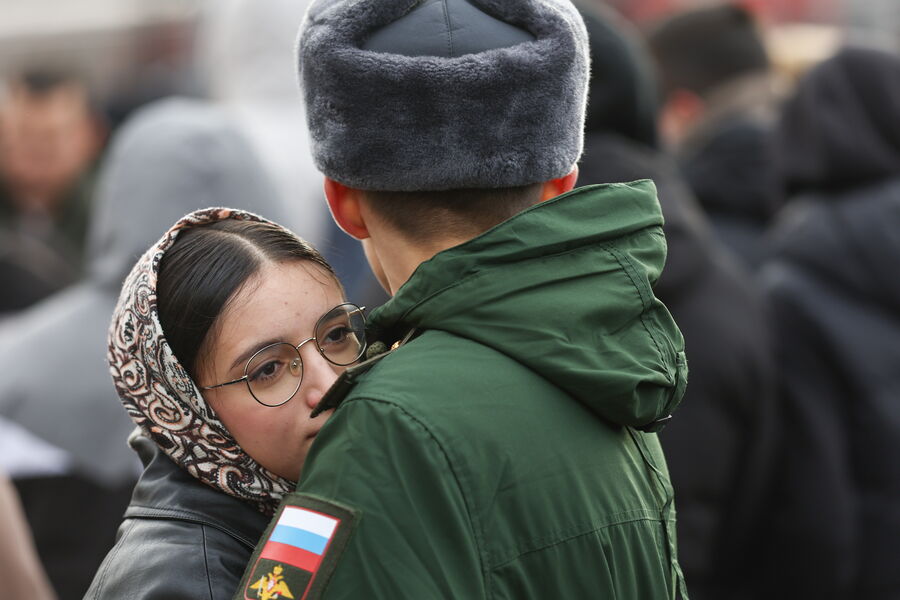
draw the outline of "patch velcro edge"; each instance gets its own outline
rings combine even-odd
[[[233,600],[263,600],[289,598],[300,600],[313,600],[321,598],[360,518],[359,511],[333,501],[308,494],[295,492],[286,495],[254,550]]]

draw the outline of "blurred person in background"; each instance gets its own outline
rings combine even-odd
[[[660,129],[665,141],[674,152],[686,180],[721,240],[749,266],[756,267],[764,253],[764,231],[778,207],[771,138],[777,110],[776,96],[767,52],[752,15],[741,6],[726,4],[678,13],[651,30],[648,40],[659,69],[663,100],[660,118]]]
[[[72,269],[59,254],[40,241],[18,232],[0,230],[0,295],[0,318],[5,318],[41,300],[69,283],[76,277]]]
[[[14,475],[39,551],[55,587],[63,598],[81,598],[111,545],[139,472],[139,463],[125,441],[134,425],[124,412],[109,379],[106,331],[123,280],[137,259],[176,219],[196,208],[214,205],[232,205],[280,218],[288,214],[249,145],[227,113],[204,102],[173,99],[154,104],[141,111],[116,136],[98,181],[98,196],[90,227],[86,278],[5,322],[0,329],[0,363],[5,367],[0,383],[0,416],[11,424],[0,435],[0,465]]]
[[[846,49],[809,72],[785,107],[780,126],[781,168],[784,186],[791,198],[773,232],[773,254],[761,272],[773,308],[783,395],[780,416],[785,431],[778,490],[778,519],[771,524],[772,560],[779,568],[783,594],[769,597],[884,600],[900,598],[900,381],[900,56],[874,50]]]
[[[197,32],[197,52],[198,72],[204,77],[209,99],[231,111],[275,183],[275,192],[296,208],[285,225],[316,247],[324,240],[326,220],[330,218],[322,200],[324,195],[319,174],[313,163],[306,131],[305,113],[296,81],[297,77],[293,51],[297,33],[309,0],[211,0],[203,5]]]
[[[190,98],[202,98],[205,94],[203,78],[194,59],[195,51],[196,27],[195,18],[185,17],[145,25],[127,35],[128,42],[125,48],[130,55],[128,67],[120,72],[102,73],[101,78],[111,79],[103,99],[104,113],[112,130],[116,130],[142,107],[155,101],[174,96]],[[149,6],[138,1],[134,1],[135,8]]]
[[[297,83],[296,65],[293,55],[297,32],[310,0],[211,0],[205,4],[198,30],[198,68],[206,77],[207,92],[210,98],[232,112],[250,140],[276,185],[276,191],[295,208],[284,224],[320,250],[338,274],[349,295],[372,308],[382,304],[387,297],[368,267],[361,245],[334,225],[325,203],[321,177],[313,162],[306,125],[306,114]]]
[[[15,490],[4,473],[0,470],[0,579],[3,583],[4,597],[15,598],[27,598],[37,600],[55,600],[56,596],[38,559],[28,526],[25,521],[21,506]]]
[[[659,147],[657,136],[658,97],[652,60],[644,44],[630,26],[611,13],[582,6],[591,46],[592,69],[586,125],[585,151],[580,164],[579,183],[592,184],[652,178],[657,185],[668,248],[666,267],[653,291],[673,314],[685,338],[690,374],[683,405],[660,435],[675,490],[678,512],[679,557],[693,600],[755,598],[754,578],[747,578],[746,566],[758,553],[757,535],[768,516],[764,509],[773,467],[772,460],[775,446],[773,416],[774,369],[762,297],[749,275],[717,240],[673,161]]]
[[[74,75],[62,72],[34,70],[11,78],[0,96],[0,260],[1,270],[22,271],[27,288],[8,291],[21,297],[0,299],[0,310],[18,308],[72,282],[80,275],[92,195],[93,165],[102,147],[105,136],[101,120],[92,108],[86,86]]]

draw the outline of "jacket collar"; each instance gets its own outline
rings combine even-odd
[[[651,292],[665,261],[666,247],[661,228],[663,221],[653,182],[645,180],[629,183],[587,186],[530,208],[469,241],[439,253],[421,264],[391,300],[374,312],[370,321],[370,340],[390,346],[412,330],[441,330],[492,348],[507,355],[560,388],[604,418],[616,424],[643,427],[668,415],[680,399],[687,376],[683,340],[668,311]]]
[[[256,510],[249,504],[205,485],[178,466],[161,451],[154,442],[142,435],[133,435],[129,442],[137,452],[146,467],[134,490],[131,502],[125,514],[125,518],[153,518],[181,520],[214,527],[253,548],[270,520],[268,517]]]

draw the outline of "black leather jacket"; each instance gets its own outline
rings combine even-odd
[[[146,466],[136,488],[117,535],[117,540],[95,576],[84,600],[115,599],[170,600],[229,599],[233,596],[254,547],[270,519],[250,505],[199,482],[165,456],[150,439],[139,436],[130,441]]]

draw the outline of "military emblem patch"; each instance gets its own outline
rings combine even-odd
[[[280,565],[276,565],[271,572],[260,578],[260,580],[250,586],[250,589],[255,590],[257,597],[263,600],[271,600],[279,598],[284,598],[293,599],[294,597],[283,576],[283,567]]]
[[[273,520],[259,542],[242,581],[236,598],[243,600],[279,600],[283,599],[312,600],[320,597],[336,565],[337,560],[345,548],[357,519],[357,513],[353,510],[319,498],[303,494],[294,493],[286,496]]]

